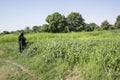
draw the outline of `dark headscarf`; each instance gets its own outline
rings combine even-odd
[[[20,36],[24,36],[24,34],[25,33],[21,32]]]

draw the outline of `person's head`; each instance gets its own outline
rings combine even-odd
[[[24,34],[25,33],[21,32],[20,36],[24,36]]]

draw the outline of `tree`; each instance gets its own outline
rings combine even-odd
[[[50,31],[49,26],[48,24],[43,24],[41,27],[41,31],[44,32],[49,32]]]
[[[120,30],[120,14],[116,19],[115,25],[114,23],[115,28],[119,28]]]
[[[5,31],[4,30],[2,34],[9,34],[11,32]]]
[[[87,31],[92,31],[96,30],[99,26],[95,23],[89,23],[88,26],[89,26],[89,30]]]
[[[82,28],[83,30],[84,24],[84,18],[83,20],[82,15],[77,12],[71,12],[67,17],[67,23],[69,27],[70,31],[81,31]]]
[[[24,30],[25,33],[29,33],[31,31],[30,28],[31,27],[26,27]]]
[[[114,30],[116,28],[114,26],[110,24],[109,29],[110,30]]]
[[[101,29],[104,30],[108,30],[110,28],[111,24],[108,24],[110,23],[106,20],[102,22],[101,25]]]
[[[89,24],[86,23],[84,29],[86,31],[92,31]]]
[[[33,32],[40,32],[40,28],[37,26],[33,26],[32,28]]]
[[[59,32],[63,32],[65,28],[66,25],[65,16],[64,16],[57,12],[56,12],[52,14],[47,16],[46,20],[49,24],[50,33],[51,32],[56,32],[54,33]]]

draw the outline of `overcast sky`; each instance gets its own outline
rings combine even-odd
[[[87,23],[94,22],[98,24],[99,26],[104,20],[108,20],[110,22],[108,23],[114,24],[115,21],[117,16],[120,15],[120,0],[0,0],[0,32],[5,31],[13,31],[23,29],[27,26],[29,26],[31,28],[35,25],[39,26],[40,25],[45,24],[46,22],[45,20],[48,15],[53,13],[55,12],[59,12],[61,14],[66,16],[72,12],[79,12],[83,17]]]

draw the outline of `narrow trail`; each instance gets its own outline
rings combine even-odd
[[[35,75],[31,73],[28,69],[21,65],[13,61],[8,59],[0,58],[0,61],[5,61],[3,62],[9,63],[17,67],[22,70],[22,71],[26,73],[33,78],[35,77]]]

